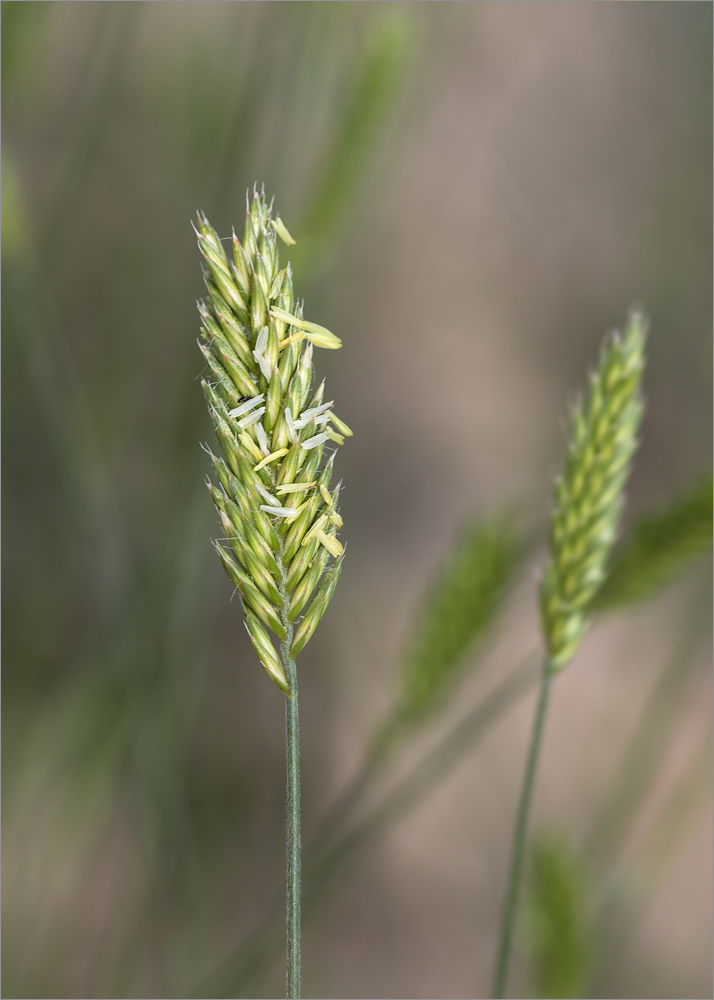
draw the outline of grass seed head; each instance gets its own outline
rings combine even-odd
[[[233,231],[229,257],[220,238],[201,212],[194,226],[202,259],[207,298],[197,304],[202,324],[199,346],[206,363],[203,388],[223,459],[209,452],[219,484],[208,483],[227,546],[215,545],[222,564],[241,597],[247,630],[256,654],[270,676],[284,692],[290,693],[285,671],[269,633],[291,646],[289,656],[295,656],[310,639],[332,596],[340,572],[343,548],[336,535],[343,522],[338,512],[339,487],[329,490],[335,450],[323,454],[330,440],[340,445],[351,430],[332,412],[332,402],[323,405],[324,383],[311,396],[314,348],[338,349],[342,341],[327,329],[302,317],[302,304],[295,300],[290,266],[280,270],[277,237],[289,246],[295,242],[279,216],[272,218],[272,206],[257,189],[247,207],[242,243]]]
[[[555,484],[555,499],[550,528],[551,561],[544,576],[540,591],[541,617],[552,670],[562,669],[573,657],[587,628],[587,611],[606,576],[608,558],[614,542],[631,461],[637,446],[637,436],[643,409],[640,387],[643,368],[647,323],[642,313],[632,311],[623,336],[616,332],[604,342],[597,370],[591,376],[585,397],[578,402],[572,414],[569,447],[564,469]]]

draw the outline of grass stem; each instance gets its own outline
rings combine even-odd
[[[290,693],[286,699],[287,807],[287,1000],[297,1000],[300,996],[300,934],[301,912],[301,853],[300,798],[299,730],[297,676],[295,662],[289,656],[289,641],[283,642],[283,660],[285,671],[290,687]]]
[[[549,661],[545,661],[535,718],[521,792],[509,865],[508,880],[492,991],[491,996],[497,1000],[504,997],[517,903],[531,802],[553,672]]]

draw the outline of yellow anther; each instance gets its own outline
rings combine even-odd
[[[280,486],[275,491],[277,495],[282,495],[291,493],[295,493],[314,488],[316,481],[308,483],[297,483]]]
[[[270,454],[263,459],[258,464],[254,466],[254,471],[258,471],[277,459],[285,456],[288,452],[288,448],[282,448]]]
[[[337,538],[336,538],[321,531],[316,535],[319,541],[327,550],[330,554],[337,558],[342,554],[344,550],[342,545]]]

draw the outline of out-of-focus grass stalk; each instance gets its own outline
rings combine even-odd
[[[42,245],[45,249],[43,264],[50,272],[62,257],[57,248],[64,247],[70,223],[86,195],[86,186],[96,163],[103,140],[114,117],[114,109],[121,92],[121,80],[128,63],[128,56],[143,8],[141,3],[95,5],[95,24],[84,54],[84,64],[77,76],[75,91],[68,104],[74,114],[77,108],[80,117],[76,128],[69,127],[70,145],[63,161],[52,207],[47,214]]]
[[[516,820],[508,872],[508,876],[492,994],[496,999],[504,996],[516,911],[531,803],[553,675],[552,663],[546,659],[542,669],[542,676]]]
[[[359,766],[330,807],[313,835],[311,849],[318,851],[330,843],[349,819],[355,808],[382,773],[386,759],[374,742],[368,744],[366,751]]]
[[[3,211],[4,311],[13,318],[6,323],[6,337],[26,367],[28,385],[46,425],[48,441],[57,456],[57,463],[71,501],[68,508],[76,514],[76,528],[85,535],[92,558],[88,567],[98,584],[92,591],[102,618],[115,608],[121,591],[129,551],[123,514],[117,501],[117,491],[100,443],[100,437],[83,381],[68,346],[57,307],[44,273],[36,257],[31,223],[13,165],[3,156]]]
[[[533,675],[530,663],[518,669],[480,701],[476,707],[455,723],[443,737],[420,757],[417,761],[364,817],[358,820],[331,845],[324,849],[323,857],[315,863],[316,874],[310,891],[317,900],[328,886],[339,866],[395,821],[402,818],[420,802],[426,794],[442,780],[453,766],[485,736],[486,732],[533,687]]]
[[[378,144],[382,141],[388,119],[398,96],[415,43],[415,30],[410,11],[391,7],[375,14],[360,63],[355,72],[349,93],[336,124],[334,139],[321,167],[317,170],[313,192],[299,229],[301,250],[313,263],[320,259],[332,241],[356,198]]]
[[[236,178],[251,174],[248,158],[256,143],[255,137],[276,77],[280,77],[287,69],[281,60],[280,74],[264,74],[261,70],[261,49],[258,40],[265,31],[270,32],[269,18],[276,16],[270,5],[256,5],[251,18],[241,17],[240,26],[236,23],[236,33],[240,30],[242,49],[239,65],[241,69],[240,80],[234,84],[234,105],[224,139],[222,152],[216,157],[217,163],[211,206],[213,212],[223,211],[234,197],[242,200],[243,192],[236,189]],[[236,6],[230,13],[236,17],[246,13]]]
[[[607,879],[599,910],[596,949],[600,960],[596,963],[591,995],[601,995],[607,990],[611,972],[627,945],[658,884],[689,830],[703,800],[702,790],[710,787],[709,772],[711,768],[708,737],[705,755],[696,753],[655,817],[650,821],[643,840],[636,846],[633,860],[623,868],[622,853],[632,835],[665,757],[683,721],[683,712],[691,692],[692,675],[710,619],[711,587],[704,585],[689,610],[668,661],[649,697],[623,756],[614,781],[588,832],[584,853],[600,872],[614,872]]]
[[[609,888],[601,906],[597,924],[595,947],[598,958],[589,996],[606,996],[612,990],[610,985],[612,973],[632,940],[640,921],[680,852],[695,823],[711,805],[712,766],[711,749],[711,733],[707,730],[684,768],[679,780],[661,805],[640,846],[631,870],[619,875]]]
[[[530,981],[523,991],[532,996],[549,1000],[588,997],[587,987],[592,968],[593,948],[593,890],[591,878],[580,852],[573,848],[567,835],[552,834],[537,836],[531,850],[523,926],[530,955]]]
[[[154,854],[158,861],[149,896],[152,910],[163,884],[161,864],[169,853],[164,846],[186,822],[176,822],[176,808],[169,809],[171,820],[163,823],[166,801],[177,787],[164,765],[160,780],[155,782],[156,763],[148,743],[135,735],[145,721],[145,679],[153,675],[154,653],[148,633],[157,631],[157,624],[146,615],[140,589],[148,596],[167,588],[154,589],[154,575],[136,567],[118,492],[103,452],[81,375],[75,366],[49,284],[33,254],[30,220],[20,219],[20,244],[4,243],[6,255],[5,294],[17,299],[12,308],[17,346],[26,353],[29,371],[48,430],[48,440],[53,443],[81,531],[90,535],[85,551],[93,553],[88,569],[97,614],[72,667],[78,682],[68,687],[63,729],[56,731],[52,754],[59,761],[75,756],[83,764],[66,764],[77,779],[62,812],[85,815],[98,770],[104,768],[104,787],[116,780],[126,766],[126,742],[132,747],[130,768],[136,793],[146,807],[141,810],[148,841],[163,841]],[[111,58],[100,60],[100,78],[83,97],[65,173],[56,193],[56,227],[46,245],[55,255],[45,263],[55,265],[63,228],[90,176],[107,125],[127,47],[135,25],[135,10],[99,15],[98,33],[107,32]],[[176,723],[187,705],[195,705],[195,697],[177,704],[166,684],[151,725],[154,734],[163,731],[161,716],[168,713]],[[100,727],[92,741],[90,720],[111,702],[106,727]],[[83,88],[96,56],[92,37],[86,66],[78,76]],[[169,677],[176,683],[186,674],[178,669],[180,657],[174,657]],[[140,961],[141,947],[130,950],[134,973]],[[183,655],[190,654],[191,644],[181,640],[177,645]],[[100,962],[95,958],[87,968],[100,975]],[[184,756],[179,752],[165,758],[178,765]],[[91,747],[89,755],[78,746],[86,736]],[[126,670],[120,665],[123,653],[134,668]],[[184,633],[194,620],[192,616],[182,617]],[[194,610],[198,587],[191,587]],[[191,867],[187,856],[181,869],[185,872]],[[74,687],[84,687],[80,697],[75,697]],[[176,725],[169,726],[176,742]],[[96,674],[98,662],[105,668]]]
[[[589,860],[596,865],[614,863],[636,821],[644,800],[658,774],[680,724],[701,642],[711,623],[711,588],[704,585],[696,596],[678,636],[674,649],[647,701],[635,730],[624,752],[601,808],[596,814],[586,839],[585,852]]]
[[[631,312],[622,338],[617,331],[605,341],[596,371],[591,375],[586,396],[573,409],[568,453],[563,474],[556,480],[554,508],[550,528],[551,559],[541,584],[540,595],[542,628],[547,652],[519,802],[508,869],[507,884],[493,982],[493,998],[504,997],[532,795],[552,677],[573,659],[588,626],[587,616],[594,597],[606,577],[608,559],[616,535],[630,463],[637,446],[637,436],[643,409],[640,391],[647,323],[639,312]]]
[[[672,861],[677,855],[685,838],[691,833],[692,823],[711,802],[711,733],[707,730],[702,735],[700,742],[685,766],[679,780],[661,806],[657,815],[654,819],[640,849],[639,859],[635,867],[635,878],[638,883],[653,887],[660,883],[668,871]]]

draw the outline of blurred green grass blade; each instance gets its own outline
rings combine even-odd
[[[590,985],[590,997],[613,996],[613,969],[618,970],[623,956],[631,946],[657,894],[693,832],[693,828],[711,808],[712,767],[711,734],[707,729],[691,754],[673,787],[665,797],[638,848],[632,866],[611,883],[599,908],[595,937],[595,974]]]
[[[16,0],[16,2],[2,3],[1,13],[2,23],[0,63],[3,87],[13,85],[18,77],[28,76],[32,68],[33,56],[40,46],[44,47],[48,24],[48,16],[51,12],[51,5],[23,0]]]
[[[40,413],[46,426],[47,441],[55,455],[80,537],[86,538],[86,546],[81,549],[96,584],[95,596],[104,599],[104,607],[111,610],[130,561],[126,543],[126,528],[85,385],[68,344],[56,304],[45,276],[34,255],[34,242],[26,203],[13,163],[4,156],[2,164],[3,181],[6,185],[2,216],[3,258],[3,320],[5,324],[6,350],[10,351],[15,372],[14,384],[7,389],[12,405],[23,407],[13,417],[22,420],[31,407]],[[18,377],[24,380],[27,390],[13,399]],[[5,433],[17,439],[17,429],[11,425]]]
[[[192,103],[192,132],[191,153],[214,157],[217,165],[215,184],[211,205],[215,215],[224,213],[227,206],[235,206],[238,220],[243,217],[247,183],[242,180],[251,176],[256,169],[250,161],[272,92],[286,71],[284,64],[280,61],[280,73],[262,74],[260,66],[261,59],[260,36],[267,37],[275,30],[275,14],[270,5],[256,5],[255,17],[236,17],[235,34],[240,36],[237,64],[239,72],[230,89],[234,99],[218,156],[213,153],[215,138],[205,135],[208,118],[207,109],[214,103],[216,90],[221,90],[224,73],[220,66],[215,64],[215,52],[209,46],[201,55],[204,62],[193,86],[199,88],[198,99],[189,94]],[[235,16],[244,12],[234,11]]]
[[[707,728],[702,734],[674,786],[661,805],[639,850],[635,867],[639,883],[658,888],[667,876],[691,833],[693,826],[711,806],[712,770],[711,735]]]
[[[473,523],[466,529],[430,587],[415,620],[410,647],[404,662],[401,680],[401,695],[397,711],[398,720],[411,726],[439,707],[453,685],[463,665],[465,656],[474,645],[485,638],[503,604],[519,568],[524,547],[510,517],[498,515]]]
[[[616,553],[607,578],[594,601],[594,608],[599,611],[610,611],[651,597],[687,568],[693,560],[712,551],[712,476],[709,472],[685,495],[660,512],[644,516],[633,528]]]
[[[80,212],[87,202],[87,190],[92,177],[96,172],[102,148],[114,122],[122,91],[122,85],[144,7],[141,3],[123,4],[96,4],[93,12],[96,22],[84,55],[84,63],[76,81],[75,88],[68,105],[73,112],[66,125],[67,133],[66,151],[61,159],[53,201],[42,222],[44,265],[51,274],[63,256],[57,251],[64,246]]]
[[[27,206],[23,195],[22,186],[17,168],[8,155],[3,152],[0,161],[0,172],[3,194],[2,198],[0,231],[2,239],[3,264],[9,261],[24,261],[31,251],[31,225]]]
[[[525,927],[531,963],[533,994],[540,998],[574,998],[586,996],[592,959],[591,948],[592,938],[588,882],[582,862],[564,840],[550,836],[538,839],[534,845],[531,876],[525,912]]]
[[[390,7],[376,18],[366,44],[361,66],[355,70],[352,88],[335,129],[335,137],[321,170],[317,169],[317,179],[305,218],[299,229],[299,243],[307,256],[318,252],[331,240],[352,205],[371,158],[384,133],[389,116],[400,90],[414,43],[414,26],[409,12]]]
[[[709,584],[693,600],[658,679],[640,713],[639,720],[620,758],[587,834],[585,851],[590,862],[605,869],[618,864],[624,847],[641,819],[643,809],[665,767],[677,737],[681,734],[697,671],[702,667],[703,642],[710,640],[712,595]]]

